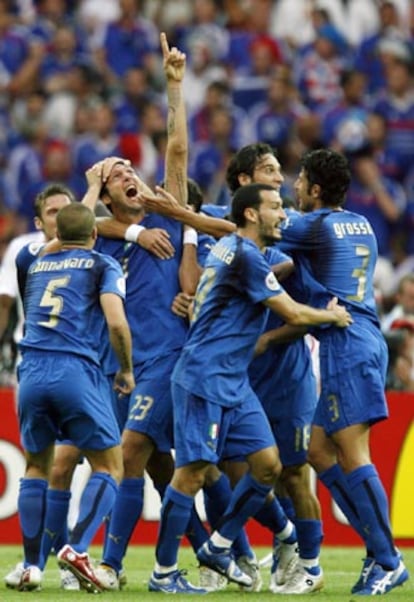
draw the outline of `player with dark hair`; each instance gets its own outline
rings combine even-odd
[[[232,217],[238,229],[235,233],[221,239],[209,254],[197,291],[190,331],[172,376],[172,387],[174,406],[174,437],[176,452],[176,467],[173,478],[164,496],[155,567],[149,585],[149,590],[169,592],[171,580],[182,578],[177,566],[177,556],[180,539],[186,529],[195,494],[203,485],[209,469],[223,457],[246,456],[251,470],[238,482],[220,523],[197,554],[200,562],[242,585],[251,585],[252,579],[237,567],[231,551],[231,545],[248,518],[261,510],[282,468],[268,421],[260,404],[249,385],[246,371],[252,356],[255,342],[263,327],[268,307],[283,316],[288,323],[300,324],[335,323],[344,328],[351,320],[349,314],[332,302],[329,309],[319,310],[297,303],[282,289],[260,250],[280,237],[279,227],[285,216],[278,191],[266,184],[251,184],[239,189],[233,198]],[[293,527],[276,501],[272,508],[272,527],[281,540],[289,539]],[[158,190],[162,198],[169,198],[168,193]]]
[[[291,219],[283,231],[282,248],[293,255],[295,263],[304,274],[308,273],[342,303],[353,316],[354,323],[347,329],[319,328],[321,385],[321,392],[313,423],[308,456],[320,479],[329,490],[351,524],[365,542],[367,554],[361,575],[351,592],[358,595],[373,595],[384,594],[407,580],[409,575],[394,544],[389,521],[387,497],[376,468],[371,461],[369,445],[370,427],[388,416],[384,390],[387,361],[387,347],[379,325],[373,287],[373,276],[377,255],[377,242],[371,226],[365,217],[342,209],[350,180],[350,172],[346,158],[337,152],[321,149],[308,153],[302,160],[300,173],[295,185],[302,216],[295,220]],[[308,303],[317,304],[312,287],[308,287]]]

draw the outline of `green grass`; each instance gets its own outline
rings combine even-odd
[[[363,553],[361,548],[326,547],[322,549],[321,561],[325,574],[325,587],[320,593],[312,595],[322,602],[356,602],[362,598],[350,595],[350,590],[359,575]],[[128,584],[122,592],[107,592],[103,594],[104,599],[111,599],[121,602],[127,601],[142,602],[153,600],[155,595],[162,599],[163,594],[156,594],[147,592],[147,583],[154,560],[154,548],[150,546],[131,546],[124,563],[128,578]],[[85,601],[86,592],[66,592],[59,589],[59,575],[55,558],[51,556],[44,578],[42,592],[22,593],[0,587],[0,602],[7,602],[29,597],[54,602],[72,602]],[[228,586],[226,590],[208,595],[209,602],[229,601],[241,596],[248,602],[248,597],[255,601],[259,598],[264,602],[276,599],[267,589],[269,569],[262,569],[264,584],[262,593],[241,593],[234,584]],[[387,602],[414,602],[414,549],[403,548],[403,553],[406,565],[413,575],[413,579],[409,581],[402,587],[397,588],[387,595]],[[22,557],[21,548],[17,546],[0,546],[0,575],[4,576]],[[197,563],[190,548],[184,546],[180,552],[180,568],[187,568],[189,579],[196,583],[198,578]],[[269,553],[269,548],[261,548],[255,547],[255,551],[259,559]],[[293,596],[295,602],[309,600],[309,595]],[[91,553],[92,558],[99,558],[100,548],[93,547]],[[188,600],[188,595],[176,595],[173,600]],[[277,595],[278,600],[292,600],[292,596]]]

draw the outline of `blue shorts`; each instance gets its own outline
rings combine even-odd
[[[26,352],[18,368],[19,389],[18,398],[18,410],[22,445],[27,451],[34,453],[42,451],[57,439],[67,440],[82,450],[104,450],[120,444],[120,435],[108,393],[107,381],[100,368],[91,362],[79,356],[69,354],[34,351]]]
[[[283,465],[288,466],[301,465],[307,461],[307,452],[309,444],[311,426],[317,402],[317,387],[310,361],[307,369],[303,371],[301,380],[291,383],[289,377],[284,376],[284,383],[279,376],[274,378],[270,377],[266,383],[258,383],[254,389],[262,404],[271,426],[278,447],[281,460]]]
[[[145,434],[152,439],[159,452],[169,452],[173,446],[173,415],[170,378],[174,367],[179,355],[178,351],[135,367],[135,376],[136,386],[129,398],[128,412],[125,429]]]
[[[321,392],[314,418],[314,424],[323,428],[328,435],[353,425],[366,423],[371,425],[388,417],[388,411],[385,393],[385,377],[388,359],[388,353],[385,341],[378,329],[365,323],[355,324],[345,329],[330,329],[330,334],[321,338],[319,351],[321,379]]]
[[[179,385],[172,383],[172,393],[174,404],[174,432],[176,459],[176,466],[179,467],[200,460],[215,464],[222,460],[245,458],[251,454],[276,444],[263,409],[253,390],[243,402],[234,407],[228,408],[210,402],[188,392]]]

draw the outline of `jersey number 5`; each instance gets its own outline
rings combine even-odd
[[[41,325],[50,328],[54,328],[58,325],[59,316],[63,307],[63,298],[60,296],[55,294],[55,290],[58,288],[66,287],[70,279],[70,276],[66,276],[61,278],[51,279],[48,284],[39,304],[42,307],[49,307],[51,308],[48,321],[39,321],[39,325]]]

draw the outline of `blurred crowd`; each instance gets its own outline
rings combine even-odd
[[[8,242],[15,236],[33,229],[33,202],[37,193],[49,183],[59,181],[69,186],[79,200],[85,191],[85,171],[95,162],[111,154],[127,157],[151,186],[163,179],[166,112],[159,32],[166,31],[169,42],[187,53],[187,71],[184,83],[190,139],[189,175],[201,186],[206,203],[227,207],[230,196],[223,175],[233,152],[248,142],[263,141],[275,147],[285,175],[281,196],[291,200],[300,156],[307,150],[323,146],[344,152],[349,157],[353,178],[345,206],[368,217],[378,237],[380,257],[377,273],[378,305],[384,324],[389,312],[399,305],[400,280],[414,269],[414,0],[0,0],[0,259]],[[387,324],[393,351],[397,346],[396,330],[409,330],[404,321],[414,319],[414,300],[409,314],[402,315],[404,327]],[[3,363],[7,364],[8,351],[3,349]]]

